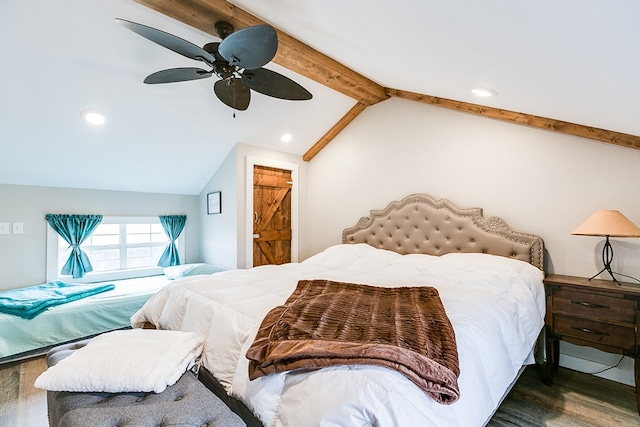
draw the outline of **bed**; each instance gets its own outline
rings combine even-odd
[[[109,282],[115,284],[115,289],[75,301],[52,307],[31,319],[26,319],[9,314],[0,313],[0,363],[21,359],[43,353],[51,347],[63,343],[130,326],[130,317],[146,302],[148,298],[170,281],[163,275]]]
[[[157,328],[197,332],[207,338],[202,359],[201,379],[218,395],[226,395],[228,404],[245,419],[248,425],[283,426],[482,426],[489,420],[525,365],[534,363],[533,351],[544,323],[545,305],[543,283],[543,240],[537,236],[512,230],[504,221],[496,217],[485,218],[480,208],[462,209],[449,201],[424,194],[413,194],[371,213],[343,232],[342,242],[302,262],[215,273],[211,276],[180,279],[160,290],[131,319],[134,328],[149,324]],[[250,380],[248,353],[254,347],[269,316],[289,303],[300,285],[308,281],[336,282],[389,289],[427,287],[436,289],[454,332],[459,371],[456,387],[459,394],[444,403],[426,393],[405,375],[387,366],[361,363],[277,371]]]

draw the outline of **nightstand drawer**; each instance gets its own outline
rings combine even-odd
[[[606,321],[619,322],[623,322],[631,324],[635,324],[636,320],[636,302],[632,300],[582,292],[577,292],[560,289],[553,292],[553,311],[565,313],[578,317],[584,317],[594,319],[602,319]]]
[[[602,322],[592,321],[584,319],[561,315],[554,315],[553,320],[553,333],[563,336],[576,338],[593,343],[619,348],[635,352],[635,328],[612,325]]]

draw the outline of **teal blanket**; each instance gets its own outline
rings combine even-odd
[[[0,312],[11,314],[27,319],[31,319],[44,311],[50,307],[66,303],[114,289],[116,287],[112,284],[99,284],[67,283],[60,281],[53,281],[40,285],[0,292]]]

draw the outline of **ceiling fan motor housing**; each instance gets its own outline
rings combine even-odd
[[[234,32],[234,27],[229,23],[225,21],[219,21],[214,24],[214,28],[216,32],[223,41],[227,36],[228,36]]]

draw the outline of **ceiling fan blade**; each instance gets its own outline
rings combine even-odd
[[[153,73],[145,78],[144,83],[149,84],[169,83],[187,81],[200,79],[209,77],[212,75],[212,71],[207,71],[199,68],[172,68]]]
[[[221,101],[233,109],[242,111],[247,109],[249,105],[251,96],[250,89],[242,84],[240,78],[232,78],[228,80],[218,80],[214,85],[214,92]]]
[[[241,29],[228,36],[220,43],[219,50],[220,55],[228,62],[232,65],[241,68],[253,70],[261,67],[271,61],[277,51],[278,44],[277,35],[275,29],[268,25],[259,25]]]
[[[116,22],[121,24],[130,30],[162,46],[188,58],[196,60],[202,60],[209,63],[215,62],[215,58],[208,52],[196,45],[179,37],[154,28],[130,21],[119,18],[115,18]]]
[[[203,49],[213,55],[216,60],[226,61],[219,53],[219,48],[220,42],[211,42],[204,45]]]
[[[289,100],[308,100],[312,98],[312,94],[299,84],[285,76],[276,72],[263,68],[259,68],[254,70],[245,70],[242,75],[242,83],[249,88],[265,95],[277,98]]]

